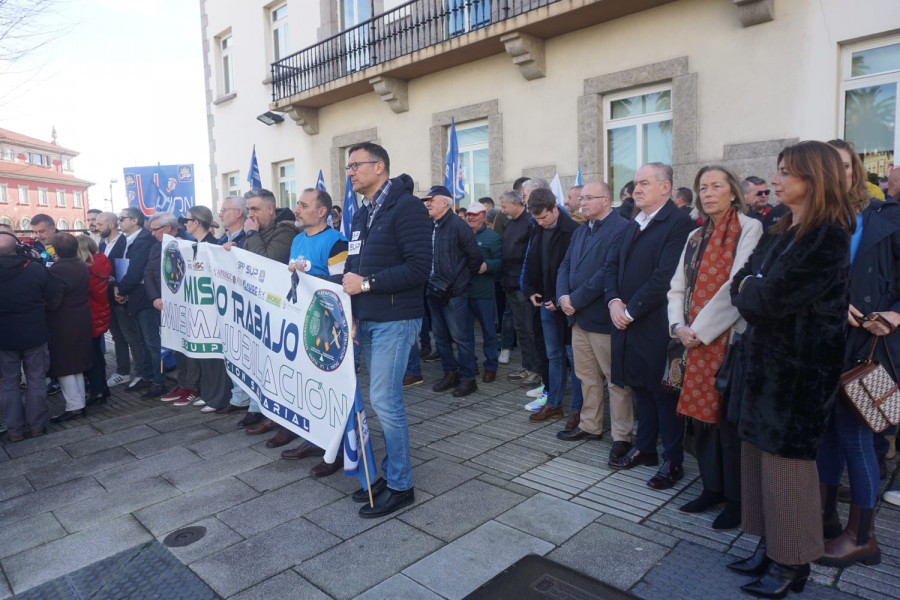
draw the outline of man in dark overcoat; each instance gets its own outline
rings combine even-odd
[[[658,436],[663,440],[665,462],[647,485],[655,489],[668,489],[683,477],[683,424],[676,413],[678,394],[667,391],[662,382],[668,342],[667,293],[688,234],[695,226],[690,217],[678,209],[670,197],[672,186],[672,168],[662,163],[649,163],[637,170],[633,197],[639,213],[623,232],[622,244],[618,252],[611,255],[606,268],[605,294],[614,328],[612,332],[612,382],[619,386],[630,386],[634,390],[638,428],[634,447],[624,455],[608,461],[611,467],[629,469],[639,465],[656,466],[658,462],[656,448]]]

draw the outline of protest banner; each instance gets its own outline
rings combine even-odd
[[[197,244],[165,236],[163,243],[161,274],[164,285],[164,307],[161,324],[163,342],[195,358],[223,358],[231,378],[257,401],[265,416],[326,450],[325,461],[333,462],[344,434],[348,418],[353,412],[356,389],[356,376],[351,343],[349,298],[339,285],[301,273],[290,273],[285,265],[235,247],[228,251],[218,245]]]
[[[144,167],[129,167],[124,169],[125,186],[129,206],[139,208],[147,218],[158,212],[171,212],[177,217],[187,216],[187,211],[195,205],[195,183],[193,173],[193,165],[157,165]]]

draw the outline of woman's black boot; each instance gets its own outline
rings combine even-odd
[[[768,571],[760,577],[742,586],[742,590],[754,596],[766,598],[784,598],[789,590],[795,592],[802,592],[810,573],[810,567],[809,563],[797,565],[786,565],[773,561],[770,565]]]
[[[743,575],[753,576],[758,577],[764,574],[772,561],[766,554],[766,542],[764,537],[761,538],[755,551],[750,557],[730,563],[726,566],[732,570]]]

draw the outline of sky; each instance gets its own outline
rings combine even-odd
[[[55,125],[59,145],[80,152],[73,162],[74,176],[96,183],[89,189],[90,207],[109,211],[110,180],[116,179],[112,189],[116,212],[126,205],[123,168],[161,164],[194,164],[196,204],[212,207],[209,174],[209,158],[199,1],[195,0],[56,0],[52,10],[43,20],[49,30],[60,30],[47,44],[14,63],[0,63],[0,127],[49,142]]]

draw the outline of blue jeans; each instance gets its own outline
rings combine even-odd
[[[406,368],[406,374],[412,376],[422,376],[421,363],[419,355],[418,346],[414,343],[413,343],[410,350]]]
[[[428,299],[432,322],[432,331],[441,360],[443,372],[450,372],[459,371],[461,381],[474,381],[475,374],[474,330],[466,327],[469,309],[467,296],[452,297],[446,306],[441,306]],[[453,354],[453,343],[457,345],[458,359]]]
[[[411,464],[409,446],[409,429],[403,400],[402,381],[411,346],[413,345],[421,327],[421,319],[381,322],[360,320],[357,326],[357,337],[362,349],[369,372],[369,401],[381,424],[385,446],[385,455],[382,465],[382,472],[389,488],[398,491],[412,489]]]
[[[879,469],[873,442],[873,432],[865,426],[861,424],[845,405],[843,400],[839,397],[826,424],[826,429],[816,460],[820,481],[831,486],[840,486],[845,459],[847,466],[851,491],[852,503],[865,509],[874,508],[877,499],[879,487]]]
[[[547,405],[553,407],[560,407],[565,394],[566,386],[567,364],[571,365],[572,395],[572,403],[571,410],[580,412],[583,404],[582,384],[575,374],[572,345],[564,345],[560,339],[556,321],[555,313],[541,306],[540,313],[543,336],[549,364],[549,385],[544,387],[548,391]]]
[[[684,424],[682,418],[677,415],[676,410],[678,394],[650,391],[644,388],[633,388],[635,399],[636,415],[638,422],[637,433],[635,439],[635,447],[642,453],[656,454],[657,437],[661,437],[664,450],[664,459],[680,466],[683,462]]]
[[[474,322],[476,318],[480,324],[483,338],[484,366],[486,370],[496,371],[498,367],[498,347],[496,331],[496,306],[493,299],[481,299],[471,298],[468,300],[469,308],[467,315],[466,330],[472,332],[474,340]]]
[[[145,349],[142,366],[139,370],[139,375],[155,385],[164,386],[165,382],[165,374],[162,368],[161,361],[160,312],[153,308],[140,311],[136,314],[135,318],[139,326]]]

